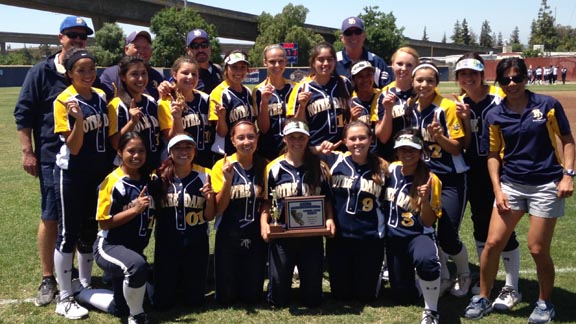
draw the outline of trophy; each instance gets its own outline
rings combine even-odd
[[[277,194],[275,189],[271,190],[272,199],[270,211],[273,222],[273,223],[269,225],[270,231],[270,233],[278,233],[283,232],[283,230],[282,225],[278,223],[279,217],[279,211],[278,207]]]

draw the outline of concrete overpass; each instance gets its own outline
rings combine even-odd
[[[0,52],[2,55],[6,54],[6,43],[13,43],[36,44],[61,45],[57,35],[39,34],[22,33],[4,32],[0,32]],[[89,37],[87,41],[88,46],[93,46],[95,43],[95,37]]]

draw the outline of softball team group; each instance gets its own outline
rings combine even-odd
[[[383,73],[367,59],[351,64],[350,78],[337,74],[338,55],[331,44],[322,42],[312,48],[309,75],[297,84],[282,78],[288,59],[281,45],[269,45],[263,54],[268,77],[252,91],[242,83],[250,68],[247,54],[234,50],[224,58],[223,81],[208,94],[197,90],[200,66],[192,56],[177,59],[172,69],[172,84],[158,88],[162,99],[158,101],[146,93],[148,64],[140,57],[126,56],[119,65],[120,85],[108,104],[104,92],[92,86],[96,79],[96,59],[85,49],[71,48],[63,60],[70,85],[54,101],[54,131],[61,139],[54,172],[59,216],[59,229],[54,261],[60,292],[56,312],[70,319],[84,318],[89,312],[81,303],[120,316],[128,316],[129,323],[148,323],[143,303],[147,295],[153,309],[161,311],[180,303],[196,307],[205,301],[209,263],[209,222],[215,220],[214,274],[215,300],[222,305],[253,304],[266,299],[271,306],[282,307],[291,303],[293,277],[297,269],[299,280],[299,302],[308,307],[320,306],[323,298],[323,271],[329,272],[331,296],[338,300],[369,302],[378,298],[383,276],[389,281],[395,301],[405,305],[425,300],[421,323],[439,323],[438,300],[445,291],[460,298],[475,293],[463,316],[478,319],[495,310],[510,310],[522,299],[518,285],[519,249],[513,228],[526,212],[530,213],[529,247],[538,271],[539,297],[528,323],[547,323],[556,315],[551,299],[555,272],[549,250],[556,219],[564,214],[564,198],[573,195],[574,142],[565,113],[558,100],[526,90],[527,69],[522,58],[503,59],[497,66],[497,86],[485,84],[483,59],[475,53],[463,54],[454,67],[461,92],[451,100],[438,94],[439,72],[433,62],[421,62],[414,48],[402,47],[391,57],[392,80],[382,88],[374,84]],[[286,197],[324,195],[326,236],[271,238],[272,203],[279,213],[278,221],[284,226]],[[460,227],[467,200],[470,204],[481,280],[474,286],[470,273],[468,251],[460,237]],[[90,288],[93,261],[111,277],[112,290]],[[494,301],[490,299],[500,254],[505,262],[506,283]],[[153,272],[143,252],[153,231],[155,236]],[[74,254],[78,259],[79,280],[71,279]],[[452,258],[456,269],[453,278],[446,264]],[[342,29],[354,38],[365,31]]]

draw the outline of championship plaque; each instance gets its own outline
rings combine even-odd
[[[272,229],[273,223],[271,227],[269,238],[273,239],[278,238],[303,237],[310,236],[319,236],[330,235],[330,231],[326,227],[324,199],[326,197],[322,196],[284,197],[285,217],[285,221],[281,231],[275,233]]]

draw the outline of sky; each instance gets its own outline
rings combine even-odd
[[[370,6],[379,6],[378,11],[394,14],[397,28],[403,27],[405,37],[421,40],[425,28],[430,41],[441,41],[445,34],[449,43],[456,22],[466,19],[471,30],[479,36],[483,22],[487,19],[493,33],[501,33],[504,40],[508,40],[515,27],[519,27],[521,43],[527,44],[532,20],[536,19],[542,0],[517,0],[513,1],[499,0],[468,1],[456,0],[426,1],[366,1],[348,0],[346,6],[336,6],[337,1],[314,0],[302,1],[264,0],[244,0],[240,1],[222,0],[211,0],[207,5],[258,15],[264,12],[274,15],[279,14],[287,4],[302,5],[309,10],[306,23],[336,28],[340,28],[344,19],[364,12],[364,8]],[[58,34],[58,27],[66,15],[5,5],[0,5],[0,32],[21,32],[25,33]],[[576,0],[547,0],[552,14],[556,16],[556,23],[567,26],[576,26]],[[126,34],[146,27],[119,24]],[[234,40],[222,39],[223,43],[235,42]],[[23,45],[11,44],[12,49]],[[89,26],[94,26],[89,19]]]

